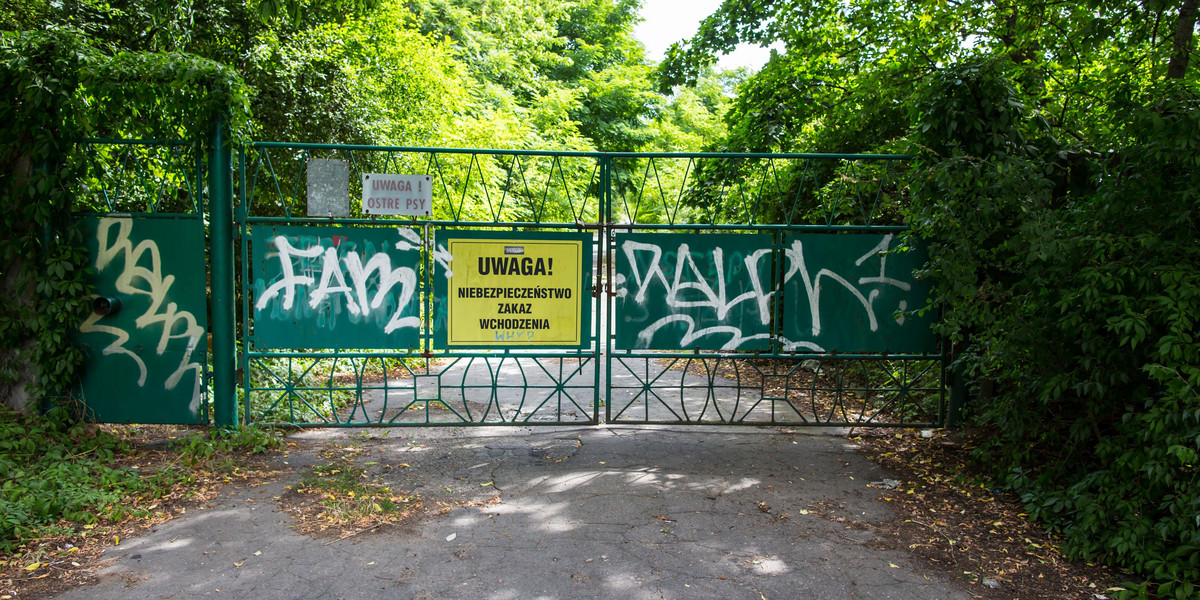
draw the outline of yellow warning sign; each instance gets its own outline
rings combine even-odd
[[[521,238],[505,239],[492,238],[480,239],[447,239],[446,250],[450,255],[447,294],[447,343],[452,346],[470,345],[491,346],[579,346],[582,334],[581,317],[587,298],[582,289],[583,240]]]

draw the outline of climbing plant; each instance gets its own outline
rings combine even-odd
[[[107,53],[93,46],[89,37],[74,29],[50,28],[42,31],[0,34],[0,87],[14,92],[0,103],[0,246],[0,284],[7,301],[0,308],[0,383],[6,388],[5,401],[17,405],[48,400],[63,404],[78,377],[83,355],[73,342],[90,296],[85,277],[87,254],[71,216],[79,196],[84,163],[78,143],[89,136],[203,139],[219,119],[234,138],[245,137],[249,126],[249,92],[236,75],[217,63],[180,53]]]

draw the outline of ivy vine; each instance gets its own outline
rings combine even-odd
[[[234,71],[216,62],[182,53],[104,53],[79,30],[50,28],[39,32],[0,32],[0,89],[12,91],[0,104],[0,248],[0,292],[5,300],[0,306],[0,386],[8,403],[29,406],[33,403],[67,404],[79,379],[84,357],[74,338],[86,313],[91,291],[86,281],[88,256],[71,211],[78,209],[86,157],[78,142],[88,137],[143,137],[206,140],[215,122],[223,123],[231,140],[248,138],[250,91]]]

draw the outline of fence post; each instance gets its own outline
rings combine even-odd
[[[211,275],[210,286],[212,353],[214,422],[219,427],[232,427],[238,424],[236,393],[235,303],[233,262],[231,152],[225,137],[223,119],[217,119],[210,137],[209,158],[210,262]]]
[[[606,392],[610,387],[610,364],[611,346],[609,333],[612,328],[610,321],[612,317],[610,291],[613,287],[612,267],[615,258],[610,255],[611,207],[613,157],[607,153],[600,155],[600,186],[598,191],[597,226],[597,237],[599,265],[595,265],[597,297],[595,353],[594,381],[595,389],[593,405],[593,421],[597,424],[601,423],[600,404],[604,402],[605,410],[604,422],[608,422],[611,403],[611,399]]]
[[[961,428],[967,416],[967,408],[970,398],[968,386],[968,378],[965,366],[960,363],[956,362],[951,365],[951,383],[944,427],[949,428]]]

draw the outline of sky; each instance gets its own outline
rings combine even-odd
[[[645,45],[648,59],[660,63],[667,48],[673,43],[694,35],[703,19],[718,9],[723,0],[644,0],[641,15],[644,20],[635,26],[634,35]],[[732,53],[719,58],[718,68],[730,69],[742,66],[757,70],[770,58],[770,49],[743,44]]]

